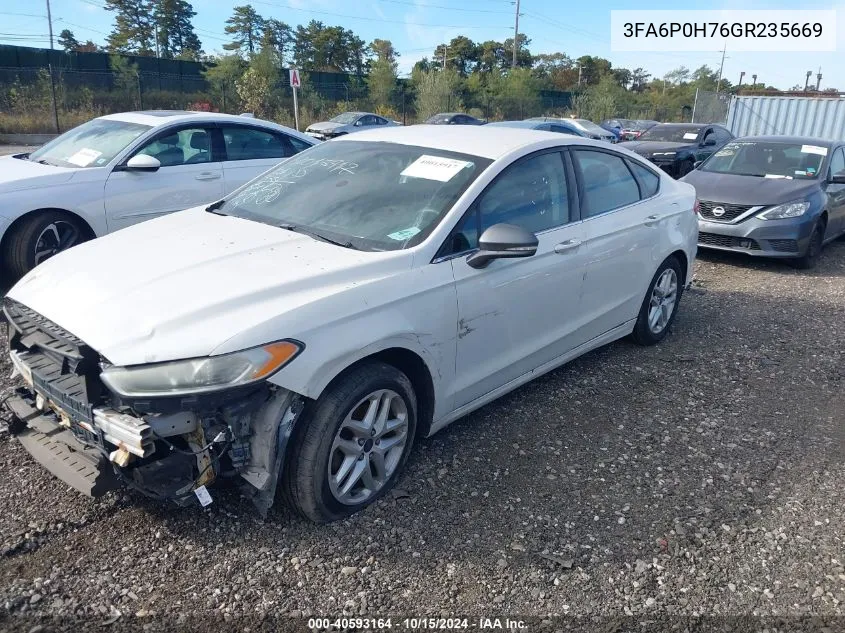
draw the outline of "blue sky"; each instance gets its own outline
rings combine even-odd
[[[391,40],[401,55],[400,71],[407,72],[416,60],[431,53],[437,44],[462,33],[476,40],[503,40],[513,35],[514,5],[507,0],[251,0],[257,11],[266,17],[273,17],[294,25],[313,19],[350,28],[368,42],[377,37]],[[614,0],[599,0],[576,2],[557,0],[521,0],[520,30],[531,38],[532,53],[563,51],[572,57],[588,54],[606,57],[617,67],[643,67],[657,78],[682,64],[692,69],[706,63],[717,70],[721,57],[720,49],[697,53],[613,53],[610,49],[610,10],[615,9],[759,9],[796,9],[796,3],[782,0],[742,0],[738,2],[690,0],[682,5],[675,0],[653,0],[639,4]],[[804,0],[800,9],[838,9],[837,40],[839,51],[835,53],[733,53],[728,50],[724,68],[724,75],[736,84],[741,70],[746,73],[746,82],[756,72],[759,81],[784,89],[803,82],[807,70],[823,72],[822,87],[835,87],[845,91],[845,65],[840,62],[845,42],[845,1],[838,4],[813,0]],[[101,8],[103,0],[51,0],[55,34],[69,27],[79,40],[90,39],[102,44],[111,28],[113,15]],[[0,42],[36,46],[48,46],[47,24],[42,0],[25,3],[2,0],[0,4]],[[224,22],[238,2],[231,0],[193,0],[197,14],[194,24],[207,52],[218,51],[227,39],[223,32]]]

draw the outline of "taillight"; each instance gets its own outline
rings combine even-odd
[[[696,199],[693,206],[693,210],[696,215],[700,215],[700,200]]]

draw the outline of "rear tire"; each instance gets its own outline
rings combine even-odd
[[[412,449],[417,419],[417,401],[411,382],[404,373],[383,362],[371,362],[337,378],[315,402],[309,404],[297,426],[282,477],[282,490],[288,504],[300,515],[317,523],[326,523],[346,517],[364,508],[384,495],[394,484],[405,464]]]
[[[641,307],[631,338],[638,344],[645,346],[655,345],[666,337],[675,318],[683,291],[684,281],[682,277],[682,267],[675,256],[670,256],[662,263],[653,277]]]
[[[90,236],[87,227],[75,217],[62,211],[44,211],[32,215],[15,227],[7,237],[5,251],[3,258],[6,271],[12,279],[19,279],[37,265],[56,254],[88,240]]]
[[[807,270],[814,268],[817,264],[822,252],[823,246],[825,227],[825,223],[820,221],[814,228],[808,243],[807,249],[804,255],[792,261],[797,269]]]

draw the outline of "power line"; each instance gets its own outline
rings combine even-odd
[[[425,4],[413,2],[405,0],[378,0],[378,1],[417,7],[432,8],[454,11],[477,13],[481,13],[504,14],[509,15],[510,11],[491,10],[483,9],[470,9],[433,4]]]
[[[477,25],[453,25],[410,22],[403,20],[392,20],[359,16],[309,9],[302,9],[285,4],[281,4],[264,0],[253,0],[255,4],[260,4],[280,8],[314,14],[318,14],[355,20],[384,23],[444,28],[471,29],[504,29],[509,27],[503,27],[496,25],[481,26]]]

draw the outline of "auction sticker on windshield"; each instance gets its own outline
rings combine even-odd
[[[470,162],[434,156],[428,155],[422,155],[402,171],[400,175],[405,176],[447,182],[463,169],[472,166]]]
[[[82,167],[86,167],[99,158],[102,154],[102,152],[87,148],[83,148],[78,151],[67,159],[67,162]]]
[[[695,132],[687,132],[689,133],[684,133],[683,138],[686,140],[694,140],[697,138],[698,134]]]
[[[823,156],[827,156],[827,148],[819,146],[809,145],[803,145],[800,152],[804,153],[817,154]]]

